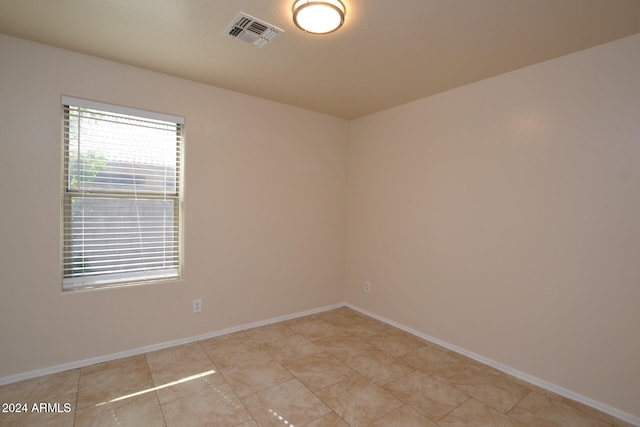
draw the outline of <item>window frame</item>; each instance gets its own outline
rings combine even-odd
[[[67,96],[61,96],[62,181],[61,212],[61,244],[62,288],[63,292],[88,289],[120,287],[124,286],[181,280],[183,276],[184,254],[183,240],[184,236],[184,157],[186,130],[184,117]],[[69,107],[74,107],[112,114],[129,116],[133,118],[169,122],[176,125],[176,155],[175,192],[129,191],[102,189],[72,189],[70,183],[71,154],[69,132],[66,128],[69,118]],[[176,251],[177,267],[137,272],[115,273],[111,272],[104,274],[75,276],[70,273],[69,259],[72,259],[73,251],[71,242],[72,236],[69,229],[72,225],[72,198],[80,199],[91,198],[134,200],[151,200],[172,201],[175,229],[177,233],[177,244],[172,248]],[[131,257],[123,256],[122,261]],[[176,273],[166,274],[170,271]]]

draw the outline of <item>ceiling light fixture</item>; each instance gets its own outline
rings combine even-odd
[[[344,4],[339,0],[296,0],[293,5],[293,21],[299,28],[306,32],[317,34],[325,34],[335,31],[343,25],[346,11]]]

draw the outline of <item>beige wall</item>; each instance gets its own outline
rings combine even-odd
[[[640,34],[630,38],[519,70],[351,122],[350,132],[346,301],[436,338],[635,415],[640,416],[640,226]],[[363,293],[364,280],[372,281],[372,293]]]
[[[477,83],[350,122],[199,84],[0,35],[0,142],[0,290],[0,378],[211,332],[346,301],[423,333],[638,416],[640,341],[640,262],[640,35]],[[185,278],[181,282],[66,294],[60,292],[60,98],[62,94],[186,116],[187,120]],[[191,299],[203,298],[203,313],[191,314]],[[374,283],[371,294],[361,292],[365,279]]]
[[[0,215],[0,377],[121,352],[339,303],[343,300],[346,200],[347,121],[119,64],[0,35],[0,174],[1,196]],[[184,116],[187,122],[185,216],[185,274],[182,282],[66,294],[61,294],[60,241],[61,150],[60,131],[60,98],[62,94]],[[191,312],[192,298],[202,297],[203,311],[199,315]]]

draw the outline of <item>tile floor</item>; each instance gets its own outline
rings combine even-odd
[[[169,426],[237,426],[324,427],[357,426],[397,427],[428,426],[432,427],[471,426],[629,426],[606,415],[543,390],[346,308],[334,310],[150,353],[94,365],[0,387],[0,402],[61,403],[61,412],[0,414],[0,426]],[[70,403],[71,411],[64,412],[63,403]]]

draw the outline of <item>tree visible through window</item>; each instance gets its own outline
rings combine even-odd
[[[63,290],[136,282],[177,278],[181,273],[181,215],[182,153],[184,120],[178,117],[64,97],[63,102],[64,177],[63,216]]]

